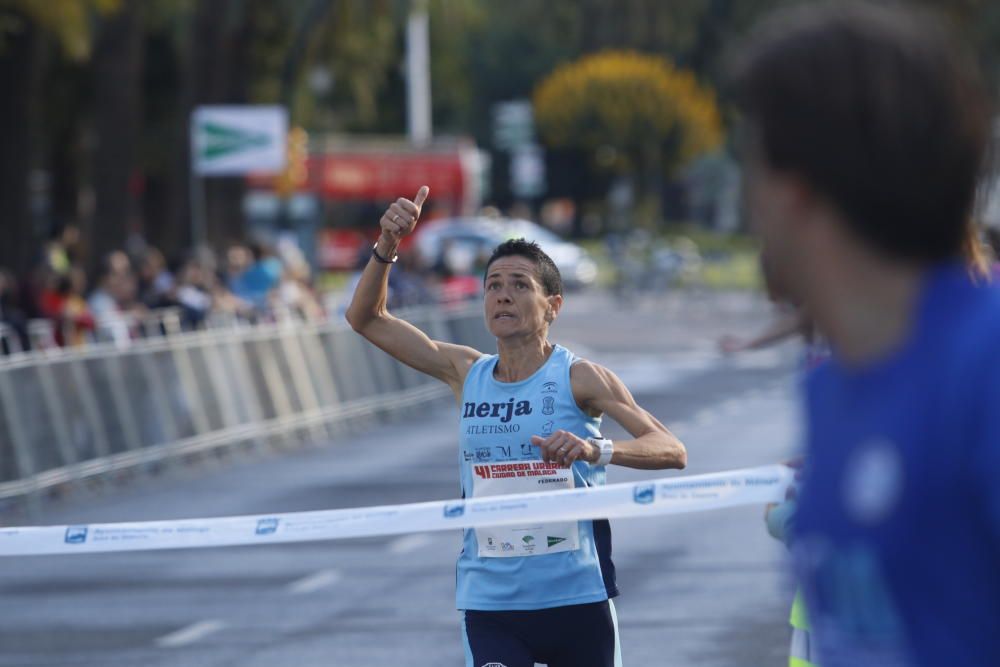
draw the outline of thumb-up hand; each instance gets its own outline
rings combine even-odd
[[[396,242],[412,232],[418,220],[422,206],[429,194],[429,187],[422,186],[412,201],[404,198],[397,199],[387,210],[380,220],[381,232]]]

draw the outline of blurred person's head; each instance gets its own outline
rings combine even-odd
[[[105,291],[121,306],[129,304],[134,300],[137,293],[137,281],[131,269],[131,263],[126,253],[122,251],[113,251],[104,258],[98,278],[98,286]]]
[[[109,273],[130,273],[132,269],[131,261],[125,251],[111,251],[105,258],[104,265]]]
[[[195,248],[191,254],[191,260],[197,262],[201,271],[207,273],[213,273],[218,270],[219,258],[215,250],[211,246],[203,245]]]
[[[67,250],[75,250],[81,242],[81,237],[80,228],[76,225],[72,223],[61,222],[54,225],[50,228],[48,239],[50,243],[56,244]]]
[[[167,265],[166,260],[162,252],[154,247],[150,246],[144,249],[140,265],[140,275],[142,279],[151,282],[161,273],[166,269]]]
[[[259,241],[252,241],[248,247],[253,262],[260,262],[274,255],[272,248],[268,245]]]
[[[889,262],[917,266],[959,258],[989,128],[989,109],[970,59],[958,51],[946,33],[926,17],[899,9],[850,3],[804,6],[782,11],[762,23],[739,54],[733,74],[733,92],[744,119],[743,132],[745,202],[751,226],[762,239],[764,255],[777,280],[789,291],[801,291],[800,283],[832,247],[852,247]]]
[[[183,285],[196,286],[202,286],[204,279],[204,272],[201,263],[196,259],[193,258],[186,261],[181,267],[178,277],[178,284]]]
[[[240,244],[234,244],[228,247],[225,258],[226,272],[233,275],[243,273],[249,266],[253,258],[250,250],[247,246]]]

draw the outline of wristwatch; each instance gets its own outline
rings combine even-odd
[[[614,448],[613,442],[608,439],[591,437],[586,439],[588,442],[598,447],[600,452],[600,455],[597,461],[592,465],[606,465],[610,463],[613,454]]]

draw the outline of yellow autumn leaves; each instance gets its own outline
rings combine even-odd
[[[558,68],[536,88],[533,101],[536,121],[542,136],[549,145],[556,147],[577,147],[591,152],[609,146],[628,154],[642,151],[644,146],[652,144],[663,146],[671,155],[662,156],[670,167],[681,167],[692,159],[717,147],[722,139],[721,119],[713,91],[699,84],[691,72],[677,68],[665,58],[628,51],[604,51]]]

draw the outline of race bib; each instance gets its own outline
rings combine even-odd
[[[479,548],[478,557],[527,557],[579,549],[579,524],[574,522],[542,523],[520,526],[501,526],[475,529]],[[481,497],[575,488],[571,468],[562,468],[540,461],[522,461],[505,463],[470,463],[474,478],[473,497]]]

